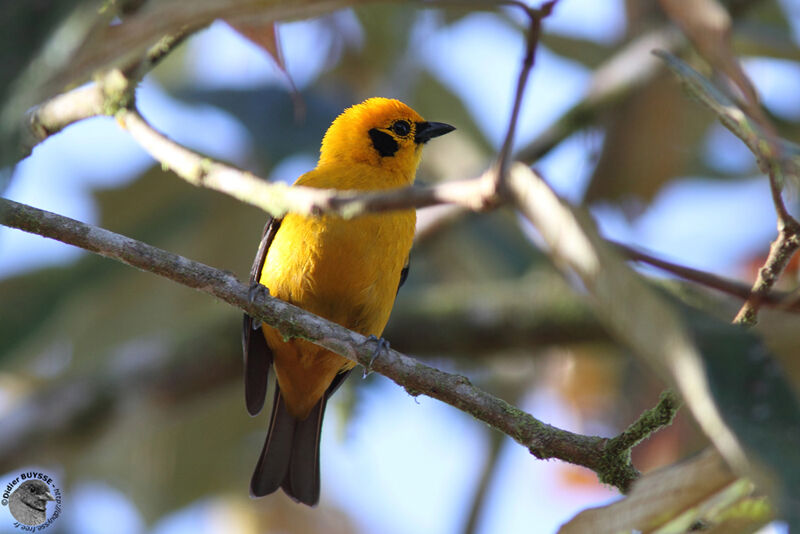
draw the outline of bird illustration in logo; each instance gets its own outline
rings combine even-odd
[[[52,494],[48,485],[44,482],[40,480],[29,480],[22,483],[17,489],[9,498],[9,509],[14,518],[21,523],[26,525],[33,526],[44,523],[47,517],[46,506],[48,501],[55,501],[55,497]]]

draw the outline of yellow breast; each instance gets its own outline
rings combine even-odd
[[[336,216],[307,217],[291,214],[284,218],[267,253],[259,282],[268,288],[272,295],[362,334],[380,336],[389,318],[397,291],[402,269],[406,263],[413,240],[416,218],[414,210],[407,210],[369,215],[349,220]],[[263,330],[274,357],[274,366],[282,394],[292,415],[302,420],[319,400],[338,372],[355,366],[353,362],[301,339],[284,340],[276,330],[264,325]],[[350,189],[381,189],[406,185],[394,175],[355,165],[339,168],[318,168],[300,178],[296,184],[323,188]]]
[[[401,271],[407,259],[414,235],[415,214],[412,210],[366,216],[350,220],[332,216],[309,218],[289,214],[283,221],[267,254],[260,281],[275,296],[365,335],[380,335],[389,317],[396,293]]]

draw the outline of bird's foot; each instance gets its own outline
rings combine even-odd
[[[255,304],[258,299],[262,299],[270,295],[269,289],[265,286],[256,281],[251,283],[248,292],[248,300],[251,304]],[[260,321],[253,320],[251,323],[253,330],[258,330],[262,327]]]
[[[372,371],[371,369],[372,365],[381,353],[388,351],[390,349],[390,345],[388,341],[382,337],[378,339],[375,335],[371,335],[366,339],[369,341],[373,341],[377,343],[376,349],[374,351],[368,364],[365,366],[362,378],[366,378]]]

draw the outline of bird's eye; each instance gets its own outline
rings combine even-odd
[[[398,120],[393,124],[391,128],[393,132],[399,136],[403,137],[409,134],[411,129],[410,125],[407,121],[403,120]]]
[[[32,486],[29,487],[29,492],[31,493],[35,493],[36,489]]]

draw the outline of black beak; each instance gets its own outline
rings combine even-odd
[[[414,140],[417,144],[423,144],[431,139],[448,133],[456,129],[454,127],[448,124],[437,122],[425,122],[416,122],[416,132]]]

